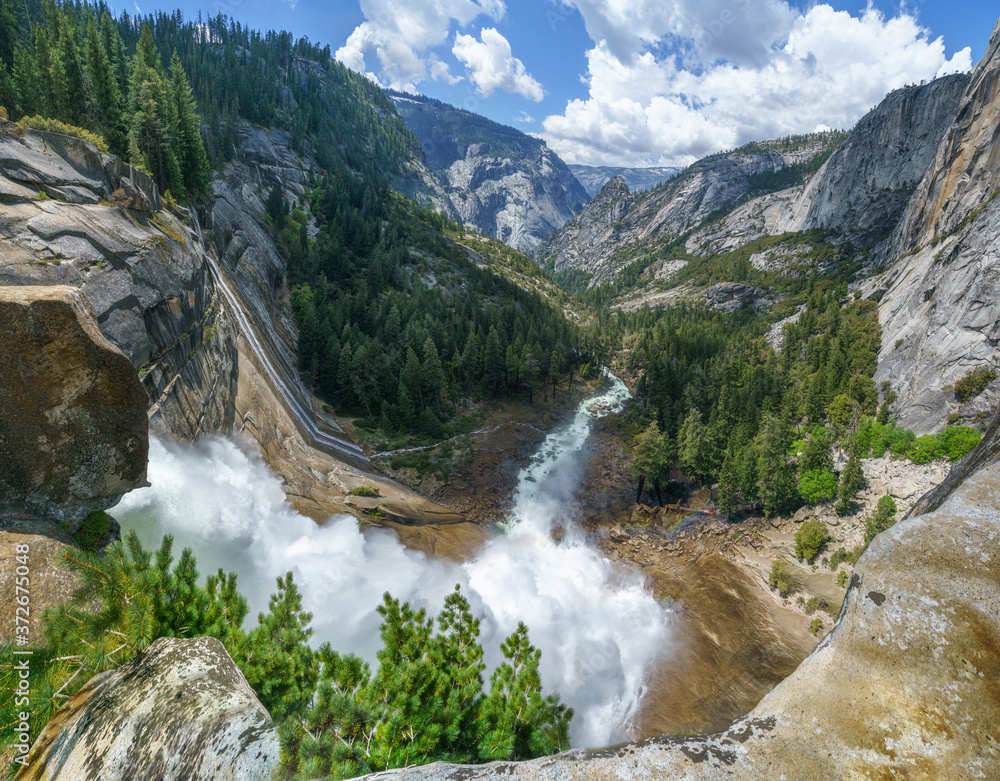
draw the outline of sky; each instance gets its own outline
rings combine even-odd
[[[684,166],[705,155],[750,141],[851,126],[893,89],[948,73],[969,70],[982,56],[998,15],[997,5],[979,0],[896,0],[802,2],[791,0],[269,0],[156,0],[154,7],[137,0],[131,10],[180,9],[187,15],[224,13],[256,28],[278,27],[330,47],[336,58],[386,87],[428,95],[541,137],[568,163],[629,166]]]

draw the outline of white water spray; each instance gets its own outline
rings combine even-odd
[[[320,526],[290,509],[278,479],[269,473],[259,456],[221,438],[206,439],[193,448],[151,439],[148,476],[152,486],[130,493],[112,512],[126,530],[135,528],[146,546],[156,546],[165,532],[175,535],[177,547],[192,546],[202,572],[235,571],[254,612],[265,610],[277,576],[292,570],[306,609],[313,613],[314,639],[374,661],[381,618],[374,612],[385,590],[412,604],[438,610],[455,583],[460,583],[482,623],[482,641],[490,666],[500,662],[498,645],[522,620],[528,625],[532,642],[542,650],[542,678],[576,713],[570,730],[574,746],[603,746],[625,738],[639,706],[645,672],[663,650],[668,637],[664,611],[646,591],[642,578],[618,570],[589,546],[574,525],[574,499],[582,469],[582,452],[594,418],[620,409],[629,391],[614,377],[609,391],[582,404],[573,422],[548,436],[521,475],[506,532],[489,542],[475,559],[460,565],[434,559],[403,547],[392,532],[360,529],[354,518],[342,516]],[[551,534],[559,526],[566,532],[557,542]]]

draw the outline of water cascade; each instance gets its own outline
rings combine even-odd
[[[146,546],[157,545],[165,532],[175,535],[177,548],[191,546],[203,574],[220,568],[237,572],[241,590],[250,602],[253,616],[265,608],[278,576],[291,570],[313,618],[314,639],[374,661],[380,620],[375,610],[385,590],[414,605],[437,609],[457,582],[482,620],[482,641],[490,667],[499,662],[499,644],[522,620],[529,626],[532,642],[541,649],[544,686],[557,692],[576,712],[570,735],[575,746],[603,746],[626,738],[642,697],[644,675],[669,641],[665,612],[648,593],[640,576],[618,570],[593,549],[574,525],[574,497],[581,478],[585,445],[594,418],[619,410],[629,393],[621,381],[612,377],[609,389],[581,404],[573,421],[549,435],[519,477],[514,506],[503,533],[490,540],[475,558],[461,565],[428,557],[403,547],[392,532],[375,529],[361,531],[354,517],[339,516],[320,526],[290,509],[279,482],[252,449],[223,438],[205,439],[192,448],[153,438],[150,444],[149,487],[128,494],[112,512],[126,530],[135,529]],[[552,532],[557,529],[564,531],[557,541]]]

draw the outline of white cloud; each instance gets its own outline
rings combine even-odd
[[[794,13],[782,1],[754,3],[754,15],[763,6],[767,23],[753,24],[745,20],[748,0],[634,0],[653,9],[644,21],[626,11],[635,5],[624,0],[570,0],[580,10],[596,46],[588,52],[587,98],[568,102],[562,114],[547,117],[543,123],[545,140],[563,158],[577,163],[632,165],[685,165],[706,154],[749,141],[811,131],[820,126],[849,128],[892,89],[970,67],[970,51],[964,49],[946,62],[942,39],[931,40],[913,17],[904,14],[888,20],[870,7],[857,17],[822,4]],[[721,26],[705,27],[714,16]],[[736,41],[746,28],[746,41]]]
[[[514,121],[520,123],[532,124],[536,122],[535,118],[530,115],[527,112],[523,111],[513,119]]]
[[[355,29],[334,56],[348,67],[394,89],[415,91],[414,85],[429,78],[452,84],[460,78],[452,75],[447,65],[434,55],[424,57],[428,51],[445,43],[449,37],[453,21],[464,27],[482,14],[499,21],[507,11],[503,0],[408,0],[404,3],[394,0],[361,0],[361,9],[367,19]],[[367,59],[374,52],[380,66],[376,69]]]
[[[469,77],[476,85],[483,96],[488,97],[498,89],[519,94],[537,102],[543,99],[544,91],[540,83],[527,72],[521,60],[513,57],[511,47],[507,39],[494,28],[483,28],[480,34],[480,41],[469,35],[457,34],[452,51],[456,58],[466,66]]]

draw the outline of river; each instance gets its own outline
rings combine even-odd
[[[482,641],[489,666],[499,663],[499,643],[524,620],[534,644],[542,650],[542,683],[576,711],[570,733],[574,746],[603,746],[629,738],[642,705],[646,675],[669,647],[668,614],[651,595],[643,578],[614,566],[589,544],[576,525],[576,501],[593,419],[621,410],[630,393],[620,379],[609,376],[608,387],[580,405],[572,421],[551,433],[519,475],[513,508],[501,533],[488,541],[477,555],[461,564],[431,558],[404,547],[391,532],[375,529],[361,530],[355,518],[341,515],[319,525],[291,509],[280,484],[250,444],[209,437],[192,446],[151,438],[148,487],[128,494],[112,512],[125,530],[136,529],[145,545],[155,546],[166,532],[194,550],[201,572],[235,571],[254,615],[265,608],[277,577],[291,570],[303,596],[304,608],[313,613],[314,640],[375,660],[380,620],[375,611],[384,591],[434,612],[458,582],[481,620]]]

